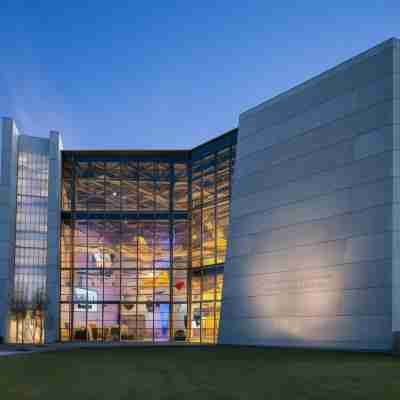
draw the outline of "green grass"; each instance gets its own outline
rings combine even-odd
[[[132,400],[173,399],[193,400],[230,399],[340,399],[400,399],[400,358],[379,354],[328,352],[309,350],[254,348],[238,347],[176,348],[170,347],[137,347],[133,348],[91,349],[29,354],[10,357],[0,357],[0,400],[19,399],[63,400],[92,399],[128,399]]]

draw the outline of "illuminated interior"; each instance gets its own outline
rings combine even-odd
[[[71,151],[63,153],[60,308],[60,340],[112,341],[116,340],[157,342],[178,341],[215,343],[217,339],[229,216],[229,204],[236,132],[233,131],[191,151],[129,152],[91,152]]]
[[[14,285],[13,294],[10,298],[10,313],[9,338],[10,342],[25,343],[42,343],[44,339],[44,315],[46,283],[47,255],[47,225],[48,191],[48,172],[49,168],[47,155],[27,152],[20,152],[18,156],[16,232]]]

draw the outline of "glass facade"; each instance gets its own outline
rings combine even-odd
[[[236,130],[192,151],[134,152],[63,152],[62,203],[60,309],[60,337],[62,341],[77,340],[105,341],[122,340],[133,340],[157,342],[171,341],[215,342],[217,336],[229,213],[230,184],[233,165]]]
[[[10,340],[14,342],[37,343],[43,341],[44,322],[41,313],[45,301],[46,293],[47,245],[48,182],[48,174],[49,166],[47,154],[30,153],[22,151],[18,155],[16,234],[15,257],[14,287],[13,296],[11,303],[13,317],[10,322]]]
[[[235,146],[227,146],[222,148],[218,148],[214,151],[203,155],[192,162],[191,190],[191,293],[190,300],[191,341],[214,343],[217,338],[221,306],[221,298],[223,282],[223,270],[227,246],[231,184],[234,162]]]

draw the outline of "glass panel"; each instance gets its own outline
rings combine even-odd
[[[162,303],[154,303],[154,339],[157,341],[169,341],[169,324],[170,304]]]
[[[154,246],[155,268],[170,268],[171,259],[170,261],[171,254],[171,250],[169,228],[169,222],[159,222],[154,224],[155,231]]]
[[[190,341],[193,342],[200,342],[201,338],[201,304],[199,303],[192,303],[191,308],[191,316],[190,337]]]
[[[182,301],[182,302],[186,301],[187,297],[187,271],[185,270],[177,270],[173,271],[173,297],[174,301]]]
[[[187,164],[180,164],[176,163],[178,164],[174,164],[174,172],[175,180],[174,184],[173,207],[174,210],[188,210],[188,181]]]
[[[202,184],[201,177],[197,178],[193,177],[192,186],[192,207],[194,208],[198,208],[200,205],[201,207],[201,190]]]
[[[72,315],[71,310],[71,305],[69,304],[61,304],[60,307],[60,337],[61,341],[69,341],[71,338],[72,330],[71,319]]]
[[[136,270],[122,270],[121,291],[121,301],[126,302],[135,302],[137,299],[138,276],[138,275]]]
[[[218,340],[218,336],[220,320],[221,312],[221,302],[216,302],[215,305],[215,325],[214,340],[215,344]]]
[[[139,340],[148,341],[153,341],[153,302],[149,302],[145,304],[137,304],[138,313],[137,314],[137,332]]]
[[[104,297],[105,301],[120,301],[120,291],[121,283],[120,281],[121,277],[120,270],[106,269],[104,271]]]
[[[188,225],[187,221],[180,221],[174,223],[173,228],[173,267],[180,269],[187,269],[189,265],[188,251],[189,241],[189,234]]]
[[[87,316],[86,303],[83,302],[78,304],[74,304],[73,319],[73,329],[72,336],[74,340],[81,341],[87,341],[87,332],[86,325],[87,327],[86,320]]]
[[[224,275],[222,274],[224,273],[218,273],[216,276],[216,300],[221,301],[222,299],[223,280]]]
[[[137,308],[136,304],[128,303],[121,303],[121,340],[136,340],[139,338],[138,331],[137,317],[136,312],[137,314]]]
[[[103,339],[102,332],[102,323],[103,325],[102,316],[102,305],[100,304],[89,303],[87,309],[87,340],[92,341],[100,341]]]
[[[210,302],[202,303],[201,318],[201,341],[204,343],[213,343],[215,336],[215,310],[214,303]]]
[[[197,211],[193,211],[192,220],[192,250],[191,248],[192,254],[192,267],[201,267],[201,253],[202,233],[201,235],[202,229],[202,222],[201,211],[199,210]]]
[[[88,283],[87,281],[88,289],[88,301],[92,302],[103,301],[104,298],[103,293],[103,271],[98,269],[87,269]]]
[[[104,247],[104,252],[103,256],[104,260],[104,268],[120,268],[120,260],[121,250],[120,246],[121,240],[121,226],[120,221],[115,221],[109,220],[104,222],[104,231],[103,235]]]
[[[153,300],[154,284],[154,275],[153,270],[142,270],[144,271],[139,271],[138,276],[139,277],[138,284],[138,291],[139,289],[138,297],[138,301],[145,302],[152,302]]]
[[[61,301],[70,302],[72,301],[72,275],[71,270],[61,270],[60,275],[61,282],[60,299]]]
[[[72,268],[72,225],[71,221],[66,220],[62,222],[61,229],[60,257],[61,261],[61,268],[68,268],[68,269]]]
[[[187,330],[188,326],[187,325],[187,304],[174,304],[173,307],[173,337],[175,341],[186,341],[188,332]]]
[[[144,211],[149,210],[155,210],[155,177],[154,164],[151,162],[140,162],[139,165],[139,209]]]
[[[121,264],[122,268],[137,268],[138,260],[138,223],[134,221],[122,221],[121,228]]]
[[[10,321],[10,341],[14,342],[37,343],[42,343],[44,339],[44,321],[42,309],[43,304],[47,302],[46,287],[47,255],[47,227],[48,205],[48,184],[49,164],[47,155],[34,153],[20,152],[17,161],[18,167],[17,180],[15,250],[14,291],[11,300],[14,307],[23,307],[27,311]],[[70,267],[71,259],[69,254],[65,252],[65,243],[61,262]],[[70,284],[69,279],[64,276],[66,283]],[[66,206],[70,206],[68,197]],[[65,231],[66,238],[71,237]],[[68,298],[68,292],[62,294]]]
[[[200,301],[201,299],[201,275],[199,274],[195,274],[197,275],[193,275],[191,279],[191,287],[192,301]]]
[[[106,304],[106,302],[103,306],[103,334],[104,340],[109,341],[120,341],[120,327],[119,323],[120,318],[119,314],[120,308],[118,304]]]
[[[208,272],[202,276],[202,300],[205,301],[215,300],[215,274],[213,273]]]
[[[216,263],[215,256],[216,251],[215,234],[216,229],[215,220],[215,208],[211,207],[203,209],[203,222],[202,229],[203,227],[202,236],[202,259],[203,265],[212,265]]]
[[[217,213],[217,263],[224,263],[226,254],[228,240],[229,218],[229,202],[222,202],[218,204]]]
[[[87,180],[86,184],[87,196],[87,208],[90,210],[105,210],[105,164],[102,162],[93,162],[90,166],[90,170],[89,172],[90,176]]]
[[[155,209],[161,211],[168,211],[170,208],[170,186],[171,178],[170,165],[166,163],[157,163],[155,169],[156,167],[155,176]]]
[[[139,224],[138,248],[138,267],[142,269],[153,268],[154,264],[154,253],[155,231],[155,224],[151,221],[147,221]]]
[[[76,198],[75,200],[76,210],[87,210],[87,204],[89,196],[88,191],[88,183],[90,179],[91,174],[88,162],[78,162],[76,165],[75,186],[76,184],[75,191]]]
[[[154,275],[154,287],[155,301],[164,301],[168,302],[170,298],[170,290],[169,275],[169,271],[163,270],[155,270]]]

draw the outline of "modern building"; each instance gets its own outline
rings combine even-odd
[[[19,134],[14,120],[3,118],[0,145],[0,335],[10,342],[97,341],[178,341],[231,344],[312,347],[386,351],[400,347],[400,40],[391,39],[306,82],[239,115],[239,127],[193,149],[187,150],[63,150],[59,133],[51,132],[48,140]]]

